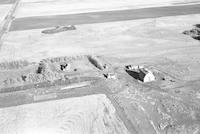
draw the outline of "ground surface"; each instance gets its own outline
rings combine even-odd
[[[52,27],[56,25],[68,25],[72,24],[77,25],[83,24],[100,23],[117,21],[134,20],[140,19],[155,18],[160,17],[171,16],[182,15],[195,14],[199,13],[200,9],[200,4],[195,4],[197,5],[188,5],[172,6],[152,8],[134,9],[125,10],[111,11],[98,12],[84,13],[76,14],[68,15],[70,14],[61,15],[57,15],[39,16],[35,16],[31,17],[31,16],[23,18],[19,18],[13,21],[13,22],[10,28],[10,31],[27,30],[32,29],[36,29],[48,27]]]
[[[105,95],[93,95],[84,97],[68,99],[64,100],[52,101],[42,103],[26,105],[15,107],[3,109],[0,110],[1,115],[1,125],[0,129],[1,133],[10,133],[31,134],[41,134],[45,133],[52,134],[58,133],[62,134],[71,133],[75,134],[86,133],[93,133],[100,134],[102,133],[129,134],[126,128],[122,122],[116,114],[115,109]]]
[[[0,25],[5,18],[8,13],[8,12],[10,9],[11,5],[5,4],[7,5],[1,5],[0,8]]]
[[[200,13],[198,1],[155,1],[149,1],[149,3],[141,3],[141,1],[118,1],[106,6],[103,0],[94,7],[94,1],[58,1],[50,0],[46,1],[36,0],[23,0],[18,3],[15,1],[2,2],[2,5],[8,4],[12,5],[16,5],[17,8],[12,8],[5,19],[7,8],[2,16],[6,25],[3,24],[0,52],[0,133],[5,134],[41,134],[45,133],[56,134],[68,133],[87,134],[97,133],[104,134],[200,134],[200,67],[200,44],[199,40],[200,36]],[[157,80],[146,83],[137,80],[134,75],[126,70],[127,65],[137,66],[142,65],[152,71]],[[73,30],[63,30],[55,32],[44,33],[44,31],[52,31],[52,27],[60,26],[62,27],[73,22],[77,24]],[[156,7],[152,8],[135,10],[135,5],[152,6],[162,2],[173,7]],[[120,11],[106,12],[93,12],[105,10],[111,7]],[[91,13],[78,14],[70,15],[72,10],[79,13],[89,12]],[[195,29],[193,33],[183,34],[186,31],[193,31],[190,29]],[[79,3],[77,7],[71,5]],[[132,12],[127,12],[130,10],[123,10],[130,8]],[[47,10],[46,6],[51,7]],[[89,6],[93,7],[91,10]]]
[[[175,3],[186,2],[184,1],[186,0],[151,0],[145,1],[137,0],[131,1],[133,0],[117,0],[119,1],[111,0],[100,0],[102,1],[94,0],[46,0],[22,0],[20,5],[20,9],[17,11],[16,16],[17,18],[35,16],[55,15],[62,14],[67,14],[78,13],[89,12],[111,10],[130,9],[142,7],[160,6],[169,5]],[[193,2],[198,0],[189,0],[189,1],[185,1],[187,2]]]

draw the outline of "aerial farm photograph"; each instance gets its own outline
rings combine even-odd
[[[0,134],[200,134],[200,0],[0,0]]]

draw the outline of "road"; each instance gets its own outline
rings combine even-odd
[[[3,24],[3,25],[0,29],[0,48],[2,46],[1,39],[3,37],[4,33],[5,33],[10,30],[9,29],[9,28],[11,24],[13,17],[14,19],[14,14],[19,4],[19,1],[21,0],[2,0],[0,3],[1,5],[1,2],[6,1],[4,2],[9,2],[13,3],[12,7],[6,16],[4,21]]]
[[[176,6],[156,7],[150,8],[136,9],[122,10],[112,11],[94,12],[86,13],[74,14],[60,15],[42,16],[28,17],[22,18],[18,18],[13,21],[10,28],[10,31],[16,31],[34,29],[38,29],[43,28],[52,27],[60,25],[69,25],[74,24],[72,25],[87,24],[96,23],[111,22],[115,21],[134,20],[141,19],[154,18],[168,16],[186,15],[191,14],[199,14],[200,12],[200,4],[195,4],[197,5],[186,5]]]

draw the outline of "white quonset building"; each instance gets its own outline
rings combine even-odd
[[[154,75],[151,71],[143,69],[140,69],[139,72],[139,79],[143,82],[148,82],[155,81],[155,79],[156,79]]]
[[[155,77],[152,71],[151,71],[143,66],[135,66],[129,65],[125,68],[127,68],[127,70],[134,72],[132,73],[132,77],[134,77],[134,78],[139,80],[143,82],[148,82],[155,81],[156,78]]]

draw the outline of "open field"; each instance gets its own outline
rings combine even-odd
[[[124,125],[116,114],[115,109],[111,103],[105,95],[100,94],[100,95],[87,96],[78,98],[67,99],[47,102],[35,104],[25,105],[18,107],[6,108],[0,110],[1,117],[0,128],[1,134],[9,134],[13,133],[18,134],[41,134],[45,133],[52,134],[64,134],[69,133],[78,134],[82,133],[89,134],[94,133],[99,134],[103,133],[124,134],[130,134],[127,130]]]
[[[182,34],[183,31],[192,28],[193,24],[198,24],[200,16],[198,15],[188,15],[186,16],[167,17],[152,19],[148,19],[133,21],[127,21],[111,23],[92,24],[84,25],[78,25],[77,30],[64,32],[53,35],[47,35],[40,33],[43,29],[9,32],[4,40],[4,44],[1,50],[1,61],[7,60],[28,59],[34,61],[38,61],[43,58],[47,58],[53,56],[63,56],[91,54],[102,55],[109,57],[133,58],[144,57],[155,57],[156,59],[163,58],[173,62],[177,62],[178,64],[182,64],[191,62],[191,56],[195,64],[184,65],[186,70],[190,69],[195,77],[199,77],[198,73],[194,73],[197,71],[199,62],[198,54],[199,48],[199,42],[192,39]],[[185,78],[190,76],[184,74],[183,74]]]
[[[62,0],[29,0],[22,0],[20,6],[19,10],[17,11],[16,16],[17,18],[35,16],[57,15],[62,14],[70,14],[87,12],[102,11],[116,10],[129,9],[145,7],[165,6],[177,2],[185,2],[185,0],[150,0],[146,1],[136,0],[116,0],[118,1],[112,0],[103,0],[99,1],[95,0],[66,0],[68,1]],[[189,0],[188,2],[197,1],[195,0]]]
[[[4,44],[1,50],[1,61],[5,60],[9,60],[19,59],[23,57],[26,58],[40,57],[38,60],[42,58],[46,58],[52,55],[57,56],[76,54],[97,53],[95,54],[101,55],[105,54],[114,56],[123,55],[127,57],[127,55],[138,55],[137,57],[141,56],[145,53],[147,49],[154,55],[156,55],[156,50],[165,52],[166,49],[162,48],[172,48],[172,50],[178,48],[183,48],[187,46],[187,48],[194,47],[199,47],[199,42],[191,39],[181,33],[199,22],[200,15],[189,15],[187,16],[166,17],[160,18],[139,20],[133,21],[126,21],[107,23],[80,25],[77,26],[77,30],[58,33],[54,35],[50,35],[42,34],[41,31],[45,29],[30,30],[9,32],[6,36],[4,40]],[[152,51],[149,49],[153,49],[155,51]],[[148,57],[152,55],[149,53]],[[123,50],[120,49],[124,46]],[[54,47],[56,44],[56,48]]]
[[[20,18],[14,20],[10,28],[10,31],[26,30],[31,29],[36,29],[50,27],[61,25],[72,25],[70,24],[77,25],[84,24],[101,23],[108,22],[121,21],[132,20],[143,19],[154,18],[170,16],[185,15],[192,14],[196,14],[200,12],[200,4],[195,4],[197,5],[190,5],[172,6],[158,7],[138,9],[123,10],[113,11],[96,12],[67,15],[67,14],[63,15],[59,15],[41,16],[30,17]]]

